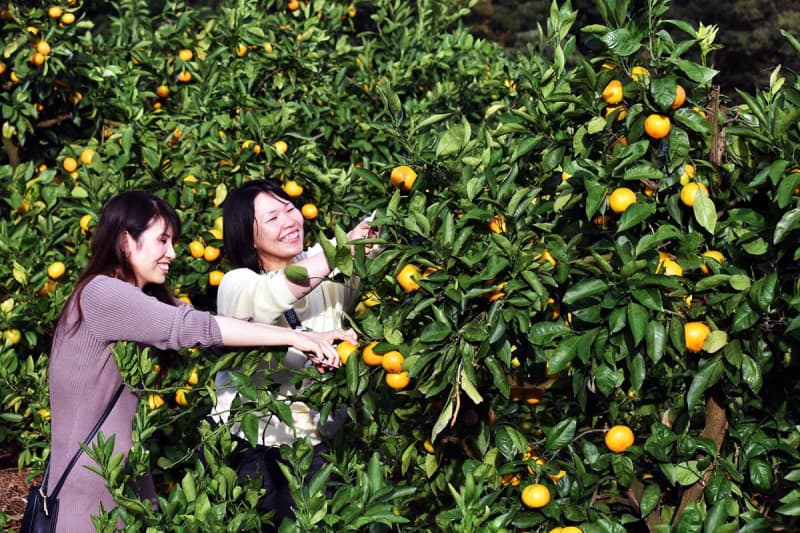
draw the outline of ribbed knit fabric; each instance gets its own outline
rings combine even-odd
[[[84,321],[74,330],[67,332],[77,317],[75,303],[71,302],[55,334],[49,364],[49,378],[52,421],[49,485],[54,486],[72,456],[99,418],[123,378],[110,350],[117,341],[131,341],[161,349],[177,349],[198,346],[220,346],[222,342],[221,332],[212,315],[184,304],[171,306],[145,294],[134,285],[106,276],[98,276],[85,285],[80,301]],[[58,532],[79,533],[95,531],[90,516],[98,513],[101,505],[108,510],[115,505],[102,477],[86,468],[92,460],[84,453],[71,471],[59,494]],[[132,445],[132,424],[139,396],[127,387],[99,431],[106,437],[115,435],[115,453],[121,452],[127,455]],[[152,496],[153,490],[151,481],[142,487],[143,495]]]

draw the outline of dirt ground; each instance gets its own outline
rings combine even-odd
[[[28,487],[32,484],[41,482],[41,475],[28,482],[24,479],[30,474],[26,471],[20,472],[16,465],[16,450],[0,450],[0,511],[10,516],[10,520],[5,526],[4,531],[18,531],[27,499]]]

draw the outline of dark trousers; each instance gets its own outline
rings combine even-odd
[[[289,486],[288,481],[278,466],[280,462],[286,463],[281,457],[279,447],[270,447],[259,445],[253,447],[245,440],[234,437],[238,443],[237,450],[232,458],[231,467],[235,469],[240,483],[250,479],[261,477],[265,492],[258,504],[259,513],[274,512],[272,519],[273,526],[264,526],[262,532],[277,532],[283,518],[294,519],[294,503]],[[324,464],[324,460],[321,456],[328,448],[323,444],[315,445],[311,467],[307,475],[311,476],[320,470]]]

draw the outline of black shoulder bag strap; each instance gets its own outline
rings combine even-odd
[[[41,489],[41,493],[45,499],[45,506],[47,497],[55,498],[60,490],[68,475],[84,451],[83,447],[79,447],[78,451],[74,455],[61,476],[52,492],[48,493],[47,487],[49,474],[50,463],[49,459],[44,473],[44,477]],[[121,394],[124,389],[124,382],[118,388],[106,407],[103,413],[88,435],[83,442],[83,446],[88,446],[112,410]]]
[[[290,307],[290,309],[284,312],[283,315],[288,324],[292,329],[302,331],[310,331],[310,329],[304,326],[301,322],[294,309]]]

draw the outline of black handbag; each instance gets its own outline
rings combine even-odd
[[[57,496],[65,480],[83,452],[83,447],[79,447],[64,471],[53,490],[48,492],[48,483],[50,462],[48,458],[41,486],[33,486],[29,488],[28,498],[21,525],[21,533],[55,533],[59,504]],[[84,441],[84,446],[88,446],[116,403],[124,388],[122,383],[111,399],[104,412]]]

